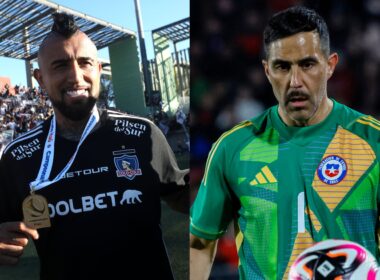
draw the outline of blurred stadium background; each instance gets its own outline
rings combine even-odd
[[[254,117],[270,106],[276,104],[270,85],[266,79],[261,63],[263,57],[262,40],[262,32],[270,16],[276,12],[293,5],[303,5],[314,9],[326,19],[330,33],[331,49],[339,54],[340,60],[335,73],[328,83],[328,95],[336,100],[364,113],[380,118],[379,100],[380,80],[379,66],[380,62],[380,0],[355,0],[351,1],[337,0],[327,1],[267,0],[242,0],[238,1],[228,0],[213,0],[207,1],[191,0],[191,166],[192,202],[202,178],[207,155],[213,142],[224,132],[242,120]],[[219,249],[213,269],[211,279],[237,279],[237,260],[233,234],[231,229],[226,236],[219,241]]]

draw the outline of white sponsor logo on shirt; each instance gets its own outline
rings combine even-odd
[[[121,132],[125,134],[126,135],[130,135],[140,137],[146,130],[146,125],[142,124],[138,122],[132,122],[128,120],[122,119],[118,119],[116,120],[115,121],[115,126],[114,131],[117,132]]]
[[[20,145],[11,151],[11,155],[17,160],[21,160],[26,158],[30,158],[34,152],[41,149],[41,145],[39,139],[36,138],[30,142],[29,143]]]
[[[109,170],[108,166],[102,166],[104,167],[99,167],[86,169],[69,172],[65,173],[63,177],[64,178],[70,178],[82,176],[86,176],[95,174],[109,172]]]
[[[75,199],[61,200],[54,204],[48,203],[50,219],[56,216],[65,216],[71,214],[69,213],[76,214],[86,212],[90,212],[97,209],[101,210],[121,205],[142,204],[142,192],[135,190],[127,190],[122,193],[121,199],[118,191],[113,191],[104,193],[100,193],[94,196],[84,196],[79,199]]]

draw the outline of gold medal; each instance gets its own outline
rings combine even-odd
[[[24,218],[24,222],[29,226],[35,229],[43,228],[51,226],[48,208],[48,204],[46,199],[42,195],[37,195],[32,192],[31,195],[27,196],[24,200],[22,204]]]

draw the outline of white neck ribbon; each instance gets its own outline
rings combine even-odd
[[[78,152],[80,147],[84,141],[98,122],[100,118],[99,113],[96,106],[94,106],[90,117],[82,134],[79,142],[74,153],[64,168],[58,174],[53,180],[49,180],[50,174],[52,169],[54,158],[54,147],[56,135],[56,119],[54,115],[51,121],[49,130],[47,138],[45,143],[41,165],[36,179],[30,183],[30,188],[32,192],[41,189],[50,185],[57,182],[62,179],[73,163]]]

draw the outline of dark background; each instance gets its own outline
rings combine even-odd
[[[270,106],[276,104],[270,85],[265,76],[261,63],[263,56],[263,41],[262,33],[269,17],[278,11],[293,5],[303,5],[314,9],[325,18],[330,32],[331,51],[339,54],[340,60],[333,76],[328,83],[328,95],[336,100],[364,113],[380,118],[379,102],[380,28],[380,0],[348,1],[340,0],[328,1],[262,0],[211,0],[205,1],[191,0],[191,147],[191,181],[193,192],[191,200],[193,200],[202,177],[207,156],[212,144],[224,132],[242,120],[254,117]],[[224,248],[218,252],[213,271],[214,279],[236,278],[236,266],[237,262],[234,245],[233,234],[229,233],[218,245]]]

